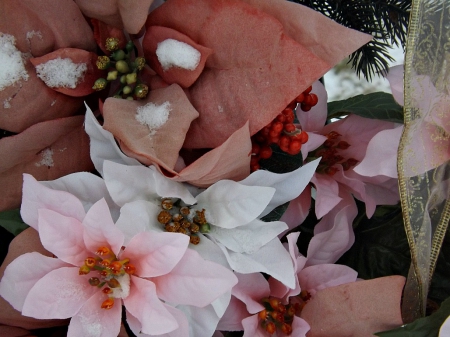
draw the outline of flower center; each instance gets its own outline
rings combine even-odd
[[[210,224],[207,222],[205,214],[205,208],[201,211],[192,209],[192,206],[186,205],[179,199],[163,198],[160,205],[162,209],[158,215],[158,222],[164,225],[165,230],[168,232],[172,232],[181,233],[190,236],[190,243],[196,245],[200,242],[200,238],[196,233],[208,233],[210,230]]]
[[[109,297],[101,304],[101,308],[106,309],[111,309],[114,305],[114,298],[123,298],[128,297],[130,285],[130,275],[133,275],[136,271],[135,267],[128,258],[119,260],[113,252],[107,247],[102,246],[94,253],[98,256],[92,257],[87,257],[79,270],[79,275],[84,275],[88,274],[92,271],[97,271],[98,275],[90,278],[88,282],[92,286],[100,288],[105,295]]]
[[[290,299],[290,303],[285,305],[278,298],[274,297],[263,298],[262,303],[265,309],[259,312],[258,316],[260,320],[261,327],[270,334],[274,334],[277,330],[286,335],[290,335],[292,332],[292,323],[295,315],[299,316],[301,311],[306,303],[311,297],[307,291],[302,291],[299,296]]]
[[[356,159],[352,158],[345,159],[340,153],[340,150],[344,150],[348,149],[351,145],[347,142],[340,139],[341,135],[335,131],[331,131],[331,132],[327,134],[327,140],[318,149],[311,153],[308,157],[314,159],[319,157],[323,157],[322,158],[317,169],[318,173],[326,174],[332,176],[340,170],[334,165],[338,164],[342,165],[344,171],[348,170],[356,165],[358,162]]]

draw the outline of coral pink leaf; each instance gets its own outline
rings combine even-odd
[[[17,310],[21,311],[26,297],[31,289],[37,281],[53,270],[67,266],[67,264],[60,260],[42,255],[36,252],[32,252],[20,256],[7,266],[4,274],[1,280],[0,287],[0,295],[5,299]]]
[[[164,303],[161,302],[156,293],[156,288],[153,282],[133,276],[131,278],[131,288],[130,295],[124,299],[125,308],[138,320],[142,327],[141,331],[146,334],[153,335],[159,335],[173,331],[179,327],[179,325],[176,319],[167,309]]]
[[[123,30],[109,25],[97,19],[91,18],[90,22],[91,21],[93,28],[94,37],[97,43],[101,50],[108,56],[111,52],[106,49],[106,38],[116,38],[118,41],[118,49],[124,49],[126,45],[127,41],[125,34]]]
[[[143,42],[144,50],[144,54],[149,62],[150,67],[167,83],[170,84],[176,83],[185,88],[189,87],[197,80],[204,68],[206,60],[213,52],[212,50],[196,43],[187,36],[175,30],[166,27],[156,26],[150,26],[147,29]],[[200,52],[200,57],[198,65],[192,70],[179,67],[171,67],[165,71],[159,60],[157,54],[158,44],[168,39],[170,39],[187,44],[191,47]]]
[[[90,255],[84,243],[83,236],[84,227],[79,220],[62,215],[49,209],[38,209],[39,233],[43,246],[60,259],[75,266],[81,267],[84,263],[84,260]]]
[[[105,71],[99,70],[96,65],[98,54],[80,49],[70,48],[62,48],[40,57],[30,59],[30,62],[36,67],[47,64],[47,62],[60,59],[63,60],[67,59],[77,66],[83,65],[87,68],[78,79],[75,88],[66,85],[50,86],[54,90],[69,96],[77,97],[89,95],[95,91],[92,87],[97,79],[105,76]],[[57,69],[58,75],[52,72],[51,76],[65,77],[73,74],[62,75],[72,70],[61,67]],[[49,84],[44,80],[47,85]]]
[[[311,327],[308,337],[327,337],[332,335],[336,337],[353,336],[371,336],[376,332],[388,330],[398,327],[402,324],[400,305],[405,278],[401,276],[390,276],[371,280],[355,282],[325,289],[317,292],[302,310],[301,316]],[[322,317],[327,317],[326,321]]]
[[[104,129],[109,131],[118,139],[122,149],[128,156],[135,158],[147,165],[158,164],[167,170],[172,171],[178,158],[180,150],[184,142],[186,133],[192,121],[198,117],[198,113],[190,103],[180,86],[174,84],[167,88],[151,91],[145,100],[137,101],[130,101],[112,98],[108,98],[105,102],[103,111],[105,120],[104,125]],[[137,118],[137,109],[146,106],[148,104],[162,109],[165,104],[169,110],[167,122],[156,128],[152,128],[139,122]]]
[[[123,254],[123,258],[129,258],[136,267],[136,274],[142,277],[157,277],[168,273],[179,263],[186,251],[190,238],[186,235],[178,233],[169,233],[165,232],[161,233],[151,231],[140,233],[133,237],[128,244]]]
[[[39,180],[52,180],[76,171],[89,171],[94,168],[89,156],[89,139],[83,128],[83,116],[75,116],[39,123],[17,135],[0,139],[0,155],[3,159],[0,163],[0,186],[2,186],[2,198],[0,198],[0,210],[18,208],[21,202],[22,194],[23,173],[29,173]]]
[[[91,275],[79,275],[79,267],[63,267],[52,271],[47,274],[38,281],[30,291],[25,301],[22,312],[23,315],[41,319],[68,318],[73,317],[80,309],[90,297],[100,290],[96,287],[91,286],[88,281]]]
[[[108,297],[100,291],[99,291],[86,301],[86,302],[81,308],[76,315],[73,316],[70,322],[67,337],[76,336],[97,336],[102,337],[113,336],[117,336],[119,333],[121,322],[121,315],[122,311],[120,299],[116,299],[113,308],[106,310],[101,308],[101,305]]]
[[[220,296],[230,290],[237,283],[237,279],[230,270],[220,265],[210,261],[204,260],[196,251],[188,249],[179,263],[173,269],[169,274],[163,275],[152,280],[156,285],[158,297],[170,303],[186,305],[193,305],[199,307],[204,307],[212,302]],[[211,287],[212,283],[215,287]]]

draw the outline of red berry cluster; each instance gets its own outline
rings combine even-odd
[[[272,121],[258,132],[252,138],[252,146],[251,171],[255,171],[260,168],[259,159],[269,159],[272,155],[271,144],[277,144],[282,151],[292,155],[300,153],[302,145],[308,141],[308,134],[295,126],[293,123],[295,118],[294,111],[298,107],[304,111],[308,111],[317,104],[318,98],[316,94],[311,93],[312,88],[311,86],[303,92],[292,102]]]

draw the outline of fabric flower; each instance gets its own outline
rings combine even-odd
[[[209,1],[184,1],[173,0],[165,2],[150,13],[146,23],[146,32],[142,42],[145,57],[155,74],[148,73],[146,80],[155,96],[147,99],[144,105],[152,104],[158,107],[170,103],[168,122],[159,131],[136,122],[136,103],[124,102],[112,98],[107,99],[102,111],[104,119],[103,129],[111,132],[124,153],[146,165],[152,164],[158,167],[161,173],[177,181],[186,181],[197,186],[206,187],[221,179],[241,180],[249,174],[251,144],[250,137],[278,115],[294,98],[341,59],[371,38],[366,35],[347,29],[311,10],[296,4],[288,4],[283,1],[258,2],[230,0],[214,4]],[[315,32],[318,27],[332,31],[341,37],[328,40],[329,35]],[[313,24],[309,20],[312,16],[318,22]],[[186,109],[189,113],[189,119],[184,113]],[[306,16],[308,20],[297,20]]]
[[[92,336],[117,335],[120,329],[121,315],[121,302],[125,305],[130,327],[135,331],[150,335],[161,334],[177,331],[179,336],[188,336],[187,320],[184,314],[166,303],[192,305],[202,307],[207,305],[229,290],[236,282],[236,278],[226,269],[214,263],[204,260],[195,252],[188,249],[189,239],[186,235],[170,233],[142,232],[130,239],[124,248],[124,235],[114,223],[105,199],[99,199],[84,215],[84,208],[80,200],[70,193],[46,188],[25,176],[24,206],[22,213],[25,221],[30,218],[29,224],[38,231],[43,246],[57,258],[50,258],[34,252],[22,255],[8,266],[0,284],[0,294],[24,315],[44,319],[72,317],[67,336],[88,335]],[[49,208],[36,208],[33,204],[43,204],[52,201]],[[63,215],[54,209],[65,209]],[[36,200],[38,195],[42,196],[43,202]],[[210,287],[208,282],[214,282],[214,288]],[[27,205],[33,205],[30,209],[26,209]]]
[[[242,182],[236,182],[229,180],[222,180],[202,191],[171,181],[160,174],[154,167],[126,166],[105,160],[103,168],[103,175],[110,194],[115,202],[122,207],[122,212],[138,218],[144,218],[147,225],[131,229],[127,223],[117,222],[117,226],[122,229],[128,239],[136,234],[135,230],[176,231],[185,232],[191,236],[192,247],[206,258],[223,264],[240,273],[264,272],[293,287],[293,270],[286,251],[276,236],[286,229],[286,225],[281,221],[264,222],[259,219],[276,207],[292,199],[306,186],[318,162],[308,164],[293,172],[282,175],[266,172],[255,172]],[[178,226],[186,221],[186,226]]]
[[[307,161],[311,158],[321,157],[321,161],[315,174],[311,181],[315,189],[315,212],[318,219],[322,218],[320,225],[315,228],[315,234],[332,228],[335,218],[331,213],[334,209],[335,214],[349,205],[349,225],[358,212],[353,197],[364,202],[366,206],[366,213],[369,218],[373,215],[376,205],[396,204],[399,200],[397,184],[396,163],[396,152],[394,144],[398,144],[403,127],[394,123],[360,117],[355,115],[350,115],[338,121],[325,125],[327,116],[326,103],[326,93],[322,84],[316,82],[313,87],[313,91],[319,96],[319,103],[308,112],[298,111],[297,113],[301,128],[308,133],[309,139],[303,146],[301,151]],[[307,214],[310,206],[309,199],[305,197],[300,197],[292,202],[283,219],[292,227],[301,223]],[[312,193],[305,189],[305,193]]]

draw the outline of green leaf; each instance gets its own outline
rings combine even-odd
[[[28,225],[24,223],[20,215],[20,211],[21,210],[17,209],[15,210],[11,210],[0,212],[0,226],[4,228],[11,233],[16,236],[22,232],[24,230],[29,227]]]
[[[355,114],[363,117],[401,123],[403,123],[403,108],[396,102],[391,94],[382,92],[373,93],[364,95],[358,95],[348,99],[339,101],[336,101],[328,103],[328,118],[338,118],[350,114]]]
[[[443,302],[440,308],[433,314],[427,317],[422,318],[398,328],[388,331],[376,333],[375,335],[382,337],[437,337],[439,333],[439,329],[445,320],[450,314],[450,298]]]

